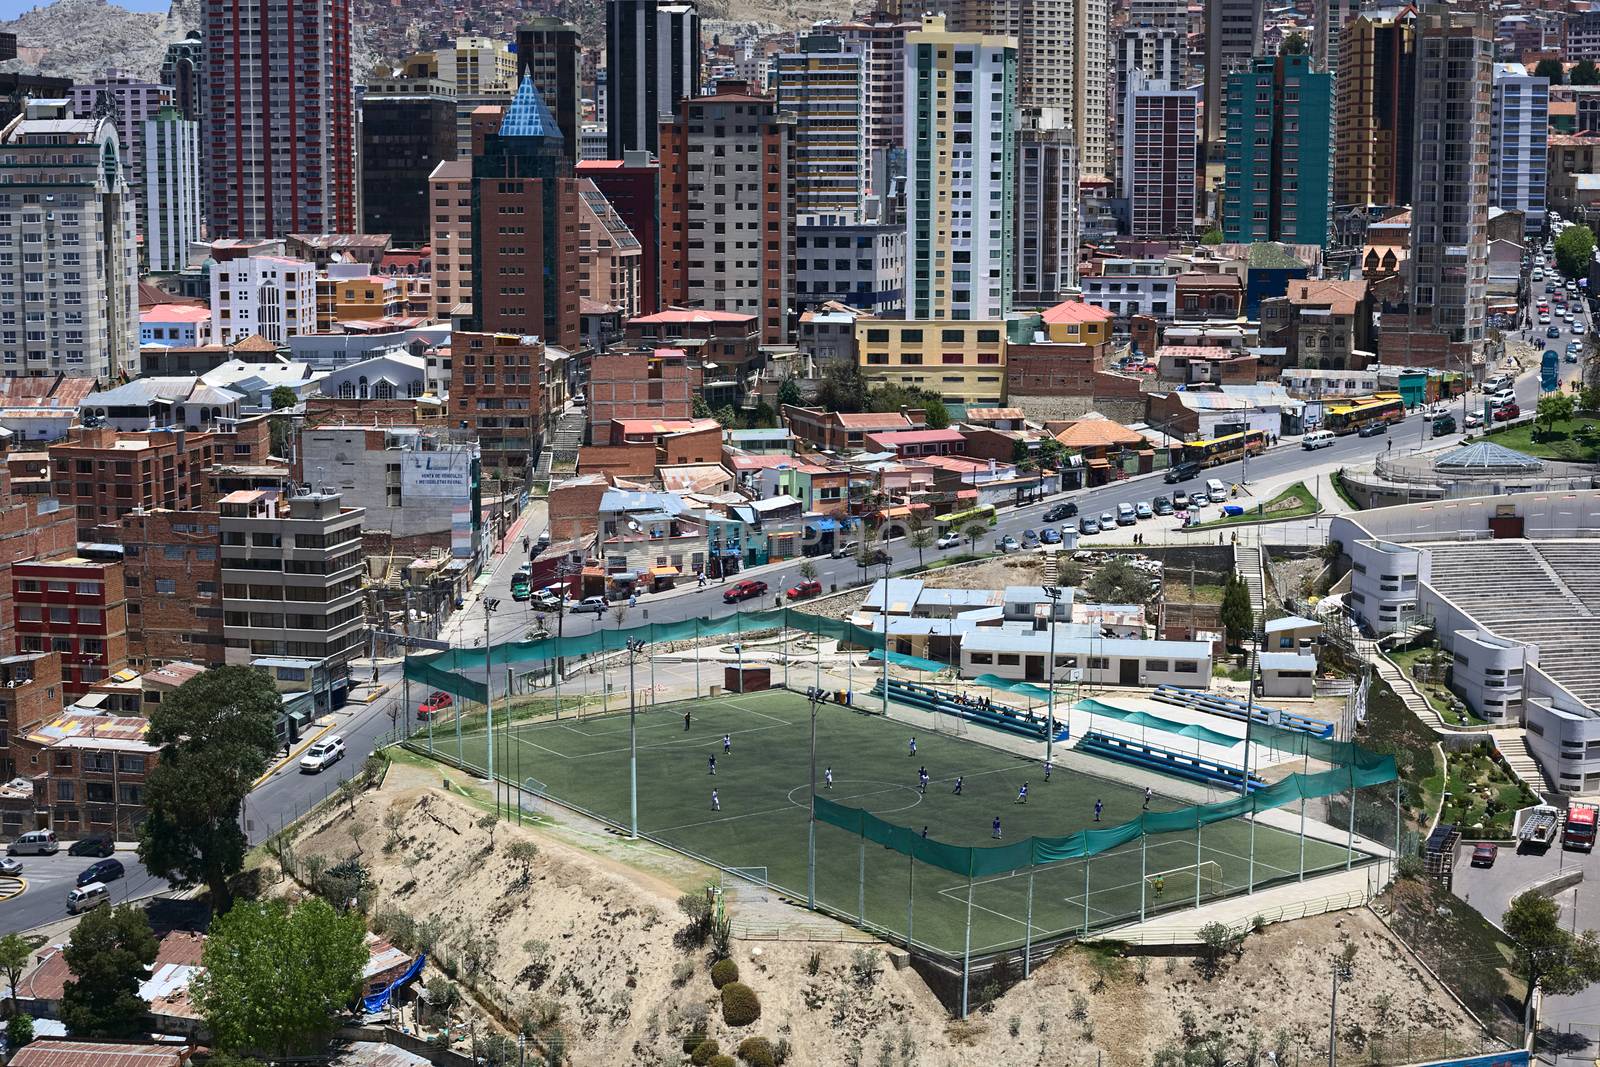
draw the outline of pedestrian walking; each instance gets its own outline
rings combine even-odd
[[[686,711],[684,715],[684,728],[687,733],[691,727],[691,711]]]
[[[925,795],[927,786],[929,780],[929,776],[925,766],[920,768],[918,777],[919,781],[919,792]]]
[[[963,785],[963,776],[958,776],[955,781],[953,791],[953,795],[959,796],[962,795]]]
[[[1029,787],[1027,782],[1024,782],[1020,788],[1018,795],[1014,803],[1019,804],[1025,804]]]
[[[1143,806],[1143,810],[1148,810],[1152,798],[1153,792],[1152,788],[1148,786],[1144,789]]]
[[[711,792],[711,810],[720,812],[720,801],[718,791],[714,788]]]
[[[725,733],[722,738],[722,743],[725,755],[731,754],[731,734]]]
[[[830,766],[825,769],[824,779],[825,777],[825,787],[827,790],[831,790],[833,786],[833,773]]]
[[[1002,826],[1000,817],[997,815],[993,818],[992,825],[992,833],[991,835],[993,839],[1002,839]]]
[[[1043,764],[1044,781],[1049,782],[1053,768],[1053,764],[1051,760],[1047,758]]]
[[[928,828],[926,824],[922,829],[921,834],[922,839],[927,839],[928,835]]]
[[[909,737],[908,757],[915,757],[917,752],[917,742],[915,736]]]

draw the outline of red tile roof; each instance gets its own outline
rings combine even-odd
[[[1078,301],[1067,301],[1047,309],[1042,313],[1043,321],[1048,324],[1065,323],[1098,323],[1112,321],[1115,317],[1112,313],[1094,305]]]
[[[640,323],[661,324],[723,322],[755,322],[755,316],[746,314],[700,309],[668,309],[651,315],[638,317],[628,320],[629,324]]]
[[[82,1041],[38,1040],[20,1049],[11,1060],[12,1067],[178,1067],[187,1062],[189,1049],[183,1046]]]

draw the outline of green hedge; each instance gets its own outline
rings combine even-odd
[[[760,1004],[755,992],[749,987],[739,982],[731,982],[721,988],[722,1007],[724,1020],[728,1025],[737,1027],[753,1024],[760,1016]]]

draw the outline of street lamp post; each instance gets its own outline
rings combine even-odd
[[[818,702],[821,696],[821,687],[813,687],[810,698],[810,768],[809,772],[810,794],[808,809],[808,859],[807,904],[808,910],[815,910],[816,817],[816,758],[817,714]]]
[[[1052,759],[1055,728],[1054,711],[1054,686],[1056,675],[1055,641],[1056,637],[1055,624],[1056,606],[1062,593],[1058,586],[1044,586],[1044,592],[1048,600],[1047,617],[1046,621],[1049,629],[1049,649],[1046,675],[1047,705],[1046,764],[1050,763]]]
[[[494,793],[495,813],[499,815],[499,793],[495,778],[493,704],[493,687],[491,619],[499,604],[498,599],[486,597],[483,601],[485,617],[485,633],[484,638],[486,662],[485,688],[486,712],[487,773]],[[509,690],[506,700],[509,706]]]
[[[637,702],[634,690],[634,665],[637,654],[644,646],[643,640],[629,639],[627,643],[629,674],[629,731],[630,753],[630,840],[638,840],[638,813],[636,708]]]

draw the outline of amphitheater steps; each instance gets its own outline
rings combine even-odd
[[[1430,703],[1415,687],[1399,667],[1385,657],[1378,655],[1372,658],[1378,677],[1385,681],[1410,710],[1429,728],[1436,731],[1445,728],[1446,724]]]
[[[1495,744],[1508,766],[1517,777],[1536,791],[1549,791],[1551,787],[1538,763],[1527,749],[1523,732],[1520,728],[1490,730]]]

